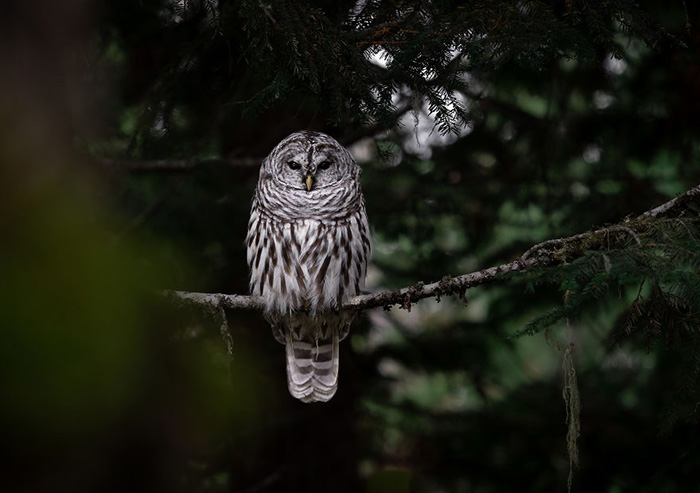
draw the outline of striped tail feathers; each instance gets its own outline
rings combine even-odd
[[[316,330],[309,330],[309,326],[301,325],[297,326],[295,331],[290,325],[284,328],[286,351],[288,388],[292,396],[299,399],[303,402],[325,402],[330,400],[335,394],[338,384],[339,356],[339,326],[335,326],[326,331]]]

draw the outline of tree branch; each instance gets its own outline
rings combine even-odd
[[[96,158],[98,162],[106,168],[134,172],[167,171],[188,171],[201,166],[210,165],[219,165],[233,167],[258,167],[262,161],[262,158],[238,158],[220,159],[216,158],[199,160],[180,160],[176,159],[156,160],[134,160],[124,159]]]
[[[264,158],[260,157],[219,158],[199,159],[170,159],[152,160],[122,159],[91,156],[96,162],[105,168],[131,172],[176,172],[189,171],[198,167],[207,166],[219,166],[249,168],[259,167]],[[343,146],[349,147],[363,138],[368,137],[374,137],[385,129],[384,125],[376,124],[371,126],[363,127],[347,133],[338,139]],[[396,110],[394,116],[396,121],[413,109],[410,104],[406,104]]]
[[[662,216],[682,207],[700,196],[700,185],[699,185],[692,188],[684,193],[673,199],[642,214],[640,217],[657,217]]]
[[[473,287],[498,282],[504,273],[523,272],[539,267],[561,263],[563,259],[562,250],[566,245],[614,233],[628,234],[639,244],[639,238],[634,230],[635,225],[648,218],[657,218],[679,210],[687,203],[700,197],[700,184],[679,196],[632,219],[628,218],[621,223],[604,228],[563,238],[547,240],[531,247],[518,259],[509,263],[454,277],[446,277],[440,281],[429,284],[419,283],[415,285],[392,291],[384,291],[356,296],[344,302],[342,310],[360,311],[380,307],[388,309],[395,304],[410,311],[412,304],[424,298],[435,297],[439,300],[441,296],[457,294],[462,298],[466,290]],[[203,293],[179,291],[167,291],[166,295],[177,301],[216,308],[264,310],[264,303],[261,296],[232,295],[213,293]],[[574,257],[566,257],[570,261]],[[586,250],[581,250],[580,256]]]

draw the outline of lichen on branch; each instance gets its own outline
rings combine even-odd
[[[447,276],[439,281],[427,284],[421,282],[414,285],[391,291],[381,291],[349,298],[343,305],[342,310],[362,311],[380,307],[388,309],[395,305],[408,310],[419,300],[427,298],[435,298],[439,300],[441,296],[456,294],[463,298],[467,290],[474,287],[503,281],[507,274],[532,271],[538,268],[560,264],[584,256],[587,251],[616,244],[621,237],[631,238],[637,245],[641,245],[640,233],[647,225],[650,220],[671,216],[681,218],[689,208],[688,206],[700,198],[700,184],[669,201],[649,210],[634,218],[628,218],[617,224],[564,238],[551,239],[540,243],[530,248],[520,257],[512,262],[453,277]],[[246,309],[253,310],[265,309],[262,297],[232,294],[187,292],[183,291],[166,291],[166,295],[172,299],[185,303],[232,310]]]

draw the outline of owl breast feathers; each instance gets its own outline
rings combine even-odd
[[[288,389],[293,396],[305,402],[328,401],[336,393],[338,380],[339,342],[346,337],[354,315],[338,311],[345,299],[360,294],[363,288],[370,248],[368,226],[363,198],[359,184],[360,169],[347,150],[331,137],[322,133],[303,131],[292,134],[280,142],[263,162],[253,201],[247,236],[247,259],[251,275],[250,282],[251,293],[264,298],[266,308],[264,315],[272,327],[275,338],[286,346]]]

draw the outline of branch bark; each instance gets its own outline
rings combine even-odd
[[[700,198],[700,184],[679,196],[643,213],[635,218],[629,218],[618,224],[569,237],[548,240],[533,246],[519,258],[509,263],[454,277],[446,277],[440,281],[427,284],[422,283],[392,291],[385,291],[357,296],[349,299],[343,304],[342,310],[360,311],[380,307],[389,308],[394,305],[410,310],[412,304],[424,298],[435,297],[439,300],[441,296],[457,294],[462,298],[467,289],[481,285],[490,284],[501,281],[502,275],[507,273],[522,272],[549,265],[554,265],[563,261],[562,250],[568,244],[615,233],[630,235],[636,242],[640,241],[634,229],[635,225],[646,219],[661,217],[677,211],[689,202]],[[203,293],[179,291],[167,291],[166,295],[177,301],[215,308],[264,310],[263,300],[260,296],[231,295],[216,293]],[[566,260],[574,260],[571,256]]]

